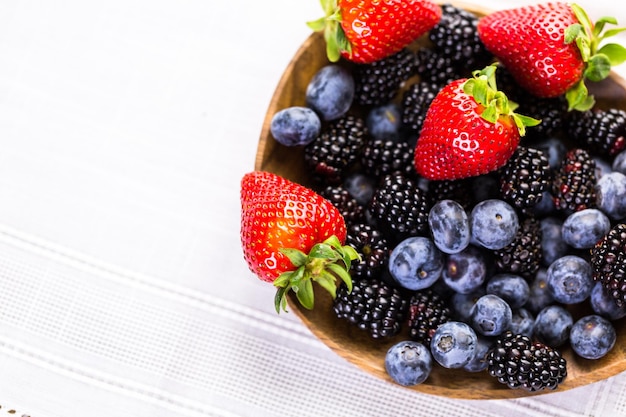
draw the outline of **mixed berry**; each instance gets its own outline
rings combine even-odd
[[[385,52],[357,48],[355,34],[346,32],[353,47],[337,43],[329,53],[331,61],[314,75],[306,91],[306,107],[286,108],[275,114],[271,133],[280,144],[304,148],[302,163],[315,190],[336,208],[345,221],[345,245],[356,253],[347,264],[351,282],[343,276],[332,305],[335,316],[369,333],[373,343],[390,343],[384,364],[391,380],[406,386],[423,383],[438,366],[469,372],[484,372],[511,388],[532,391],[556,388],[567,377],[567,365],[559,350],[568,346],[581,358],[597,359],[606,355],[616,343],[615,321],[626,317],[626,112],[616,108],[599,108],[585,88],[582,75],[591,64],[577,61],[576,42],[569,40],[563,63],[581,70],[553,89],[535,84],[546,74],[525,75],[527,63],[510,53],[500,34],[523,22],[535,24],[550,6],[559,15],[557,32],[586,14],[561,2],[495,13],[482,19],[450,3],[436,8],[424,0],[430,23],[421,25],[419,49],[410,44]],[[533,35],[522,41],[540,48]],[[572,33],[572,39],[585,34]]]

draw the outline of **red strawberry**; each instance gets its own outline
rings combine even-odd
[[[308,24],[313,30],[318,31],[324,30],[329,60],[334,63],[342,56],[351,61],[362,64],[375,62],[396,53],[432,28],[439,22],[442,12],[440,6],[427,0],[321,0],[322,6],[326,16]]]
[[[520,138],[525,132],[525,126],[536,125],[539,121],[513,112],[513,105],[502,92],[498,91],[495,82],[496,66],[488,66],[483,71],[474,71],[474,78],[453,81],[442,89],[431,103],[426,115],[421,132],[416,145],[414,161],[417,172],[422,176],[431,180],[445,180],[458,179],[485,174],[499,168],[506,163],[518,146]]]
[[[285,293],[293,288],[301,304],[308,309],[313,308],[313,294],[312,281],[316,282],[335,296],[335,278],[340,277],[351,289],[351,283],[349,274],[350,262],[358,257],[354,248],[343,246],[346,236],[346,225],[340,212],[328,201],[310,189],[269,172],[251,172],[243,176],[241,183],[241,240],[245,258],[251,271],[264,281],[271,282],[278,288],[275,303],[277,311],[286,306]]]
[[[616,44],[608,44],[599,49],[599,45],[602,40],[619,32],[624,29],[610,30],[602,33],[606,23],[617,24],[613,18],[602,18],[594,25],[581,7],[563,2],[555,2],[527,6],[494,12],[480,19],[477,29],[480,38],[488,50],[500,60],[520,85],[533,94],[540,97],[556,97],[566,94],[570,109],[587,110],[593,106],[594,100],[589,96],[584,80],[598,81],[608,76],[611,66],[623,62],[626,57],[626,49]]]

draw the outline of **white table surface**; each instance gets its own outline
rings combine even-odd
[[[78,416],[502,416],[626,416],[626,374],[570,391],[511,401],[462,401],[422,395],[368,376],[340,358],[312,336],[293,314],[274,314],[273,288],[252,276],[242,258],[239,239],[239,182],[242,175],[253,169],[256,145],[267,106],[284,68],[310,32],[303,22],[321,15],[317,0],[230,1],[170,0],[54,1],[2,0],[0,10],[0,415],[43,417]],[[580,0],[594,18],[611,13],[626,24],[626,12],[618,1]],[[480,1],[487,6],[499,9],[532,1]]]

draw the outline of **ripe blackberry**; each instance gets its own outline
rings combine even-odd
[[[524,94],[517,98],[510,98],[518,103],[520,109],[524,115],[532,117],[541,121],[541,123],[526,130],[526,141],[535,140],[543,140],[560,134],[564,127],[567,113],[567,102],[563,96],[555,98],[540,98],[528,94]]]
[[[443,200],[453,200],[459,203],[466,210],[470,209],[473,201],[473,197],[471,193],[471,184],[470,180],[464,179],[460,179],[458,180],[447,180],[429,181],[428,186],[428,193],[430,197],[430,201],[435,202]]]
[[[432,48],[420,48],[416,54],[417,60],[416,71],[419,75],[422,82],[438,85],[440,88],[457,79],[462,78],[467,71],[460,71],[454,64],[451,57],[447,56]]]
[[[552,193],[556,209],[568,213],[578,211],[587,208],[594,208],[596,205],[596,194],[595,190],[596,176],[596,164],[594,160],[587,151],[581,148],[575,148],[568,151],[565,155],[557,171],[554,175],[554,180],[552,186]]]
[[[541,150],[523,146],[519,146],[504,166],[498,171],[501,197],[510,204],[519,209],[526,209],[534,207],[541,200],[544,191],[549,189],[551,177],[551,172],[548,160]]]
[[[419,134],[421,130],[428,108],[440,89],[439,84],[423,81],[411,84],[403,94],[402,99],[402,122],[405,127],[413,133]]]
[[[410,177],[415,171],[413,162],[414,156],[414,148],[406,142],[389,140],[370,140],[365,143],[362,153],[361,162],[363,169],[367,175],[377,178],[393,173],[400,173]]]
[[[388,103],[396,94],[404,82],[414,74],[416,70],[416,57],[415,53],[407,49],[403,49],[395,54],[381,60],[368,64],[363,64],[355,66],[353,73],[355,84],[355,90],[354,103],[365,106],[376,106]]]
[[[621,307],[626,307],[626,223],[619,223],[610,230],[608,234],[591,249],[591,258],[590,262],[592,266],[594,280],[601,282],[606,292],[614,298],[617,305]]]
[[[367,224],[357,223],[349,226],[347,232],[345,244],[353,247],[361,256],[361,262],[353,262],[351,265],[351,275],[356,278],[365,278],[369,279],[378,277],[386,266],[388,262],[390,251],[387,241],[383,234],[378,230],[372,226]]]
[[[333,304],[333,310],[338,318],[346,320],[360,329],[369,332],[370,336],[375,339],[390,337],[398,334],[401,329],[402,323],[405,317],[408,304],[407,300],[399,290],[376,278],[354,280],[352,291],[348,291],[347,287],[344,282],[337,288],[337,295]]]
[[[526,336],[520,334],[516,335],[509,331],[505,335],[497,340],[494,347],[487,356],[489,374],[494,377],[501,383],[512,389],[521,389],[532,392],[548,389],[554,390],[567,376],[567,363],[558,350],[552,348],[539,342],[533,342]]]
[[[540,222],[535,217],[527,217],[522,221],[513,242],[501,249],[493,251],[493,256],[496,268],[498,272],[505,272],[515,274],[523,277],[529,280],[535,276],[541,264],[542,256],[542,231]]]
[[[456,7],[450,4],[441,5],[442,15],[438,24],[429,31],[429,40],[434,44],[436,49],[445,57],[449,57],[453,65],[460,68],[466,68],[468,72],[474,69],[479,69],[488,65],[493,58],[479,38],[477,31],[478,17],[469,11]]]
[[[342,215],[347,225],[356,224],[365,220],[365,208],[358,203],[344,186],[340,184],[336,185],[329,185],[320,192],[321,197],[322,196],[332,203],[339,211]]]
[[[414,292],[409,301],[408,314],[408,322],[410,337],[414,340],[428,346],[435,331],[440,325],[451,320],[451,311],[444,299],[430,289],[426,289]]]
[[[590,110],[582,113],[578,112],[567,119],[566,128],[567,135],[576,143],[594,153],[606,157],[612,157],[626,148],[626,111],[619,109],[613,108],[608,110],[596,109]]]
[[[385,176],[381,181],[375,192],[370,206],[370,210],[375,220],[384,233],[388,233],[388,238],[400,240],[409,236],[416,236],[428,234],[428,215],[431,205],[425,192],[419,188],[414,180],[398,173]]]
[[[352,115],[347,115],[329,123],[315,140],[304,148],[304,159],[315,180],[328,184],[336,184],[341,182],[343,175],[352,164],[358,160],[364,142],[368,136],[365,122],[362,118]]]

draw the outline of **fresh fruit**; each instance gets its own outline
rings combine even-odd
[[[375,139],[367,141],[363,146],[361,158],[362,171],[374,178],[379,179],[389,174],[398,173],[407,176],[414,176],[414,171],[412,163],[413,157],[413,149],[407,142],[390,140]]]
[[[594,280],[600,281],[605,289],[615,300],[618,306],[622,307],[626,306],[626,223],[619,223],[612,228],[606,236],[591,249],[591,258],[590,262],[592,266]]]
[[[299,146],[306,145],[313,141],[319,135],[321,128],[321,122],[318,116],[314,111],[307,107],[293,106],[284,109],[275,114],[272,119],[270,127],[272,135],[278,142],[286,146]]]
[[[345,116],[352,104],[354,98],[355,90],[354,78],[351,73],[345,68],[336,64],[330,64],[324,66],[316,72],[307,86],[305,98],[307,106],[311,108],[317,112],[322,120],[326,121],[335,120]]]
[[[573,304],[581,302],[588,298],[593,287],[592,269],[589,263],[584,259],[575,255],[567,255],[558,259],[548,267],[547,276],[547,281],[548,287],[555,301],[564,304]]]
[[[601,282],[596,282],[592,290],[590,297],[590,302],[593,312],[610,320],[617,320],[626,317],[626,306],[619,307],[615,300],[604,288]]]
[[[542,263],[544,266],[548,266],[559,258],[566,255],[570,249],[566,242],[563,240],[562,231],[563,222],[561,219],[554,217],[545,217],[540,221],[541,229],[541,235]]]
[[[424,382],[430,374],[432,369],[432,357],[428,348],[422,344],[414,341],[401,341],[390,347],[385,356],[385,367],[386,371],[392,380],[403,386],[413,386]]]
[[[626,218],[626,175],[620,172],[615,171],[606,174],[599,178],[595,187],[597,207],[610,218],[615,221],[619,221]]]
[[[447,254],[458,253],[462,251],[469,245],[471,233],[469,219],[465,210],[460,204],[453,200],[440,200],[433,205],[429,213],[428,222],[433,241],[439,250]]]
[[[535,318],[532,313],[528,310],[524,308],[513,309],[510,331],[515,334],[521,334],[528,337],[532,337],[535,320]]]
[[[351,286],[351,279],[348,273],[352,261],[359,257],[352,247],[342,246],[346,236],[346,228],[344,220],[336,208],[321,196],[310,189],[272,173],[256,171],[244,175],[241,181],[241,241],[245,259],[251,271],[257,275],[261,280],[274,283],[277,288],[275,303],[276,311],[286,307],[286,293],[292,289],[300,302],[305,308],[312,308],[314,303],[312,282],[316,282],[334,296],[336,292],[336,278],[340,278],[346,285]]]
[[[513,309],[517,309],[525,305],[530,296],[530,288],[528,282],[522,277],[518,275],[507,273],[501,273],[494,275],[487,281],[486,288],[486,293],[496,295],[502,299]]]
[[[612,350],[615,345],[616,339],[616,332],[614,326],[606,319],[598,315],[589,315],[581,318],[574,323],[571,329],[569,337],[573,351],[578,355],[586,359],[599,359],[603,357]]]
[[[470,323],[475,330],[484,336],[497,336],[510,329],[512,318],[512,310],[508,303],[496,295],[492,294],[486,294],[478,299],[470,311]]]
[[[533,331],[533,336],[542,343],[555,348],[564,345],[568,340],[570,331],[574,321],[571,313],[562,306],[557,304],[552,304],[542,309],[536,316]]]
[[[536,314],[544,308],[554,303],[554,299],[549,289],[547,282],[547,269],[541,267],[530,284],[530,295],[528,300],[524,307],[534,314]]]
[[[554,390],[567,378],[567,362],[557,350],[538,342],[532,342],[528,337],[507,332],[504,336],[498,339],[494,347],[488,356],[488,372],[500,382],[512,389],[521,389],[531,392],[540,391],[546,389]]]
[[[399,51],[425,33],[438,23],[441,17],[441,7],[427,0],[388,1],[366,0],[322,0],[321,3],[325,16],[317,20],[307,23],[313,31],[324,31],[327,55],[331,62],[336,62],[341,57],[357,63],[364,64],[375,62],[387,57]]]
[[[422,81],[411,84],[402,94],[402,122],[405,128],[418,136],[420,132],[429,107],[432,102],[440,90],[440,86],[434,83],[426,82]]]
[[[365,215],[363,206],[361,206],[341,184],[336,185],[328,185],[318,193],[335,206],[343,218],[348,228],[354,224],[359,224],[365,221]]]
[[[535,217],[529,216],[522,220],[512,242],[504,247],[493,251],[495,264],[497,272],[517,274],[525,278],[529,278],[534,276],[541,265],[542,257],[542,230],[539,222]]]
[[[582,114],[573,113],[567,120],[565,131],[568,137],[580,146],[584,146],[592,153],[608,157],[613,157],[620,152],[626,147],[626,113],[624,110],[612,108],[606,110],[596,108],[580,113]]]
[[[520,226],[519,218],[515,210],[507,203],[501,200],[493,199],[489,199],[476,204],[469,215],[472,238],[472,242],[485,248],[493,250],[502,249],[513,242]]]
[[[449,321],[439,326],[432,337],[430,348],[433,358],[442,366],[446,368],[461,368],[470,362],[474,357],[478,342],[476,333],[469,325],[463,322],[453,321]]]
[[[420,175],[431,180],[458,179],[486,174],[503,166],[511,156],[517,147],[521,136],[525,135],[525,127],[535,125],[540,121],[514,113],[514,107],[503,93],[498,91],[495,81],[496,66],[489,66],[484,69],[473,73],[473,78],[455,80],[440,90],[428,109],[415,150],[415,168]]]
[[[344,187],[358,203],[365,207],[369,205],[374,194],[375,188],[374,180],[370,177],[359,172],[355,172],[347,175],[343,183]]]
[[[373,139],[397,141],[400,140],[402,124],[400,105],[392,102],[375,107],[369,110],[366,117],[366,125],[369,133]]]
[[[485,257],[480,249],[472,245],[460,252],[446,256],[446,260],[442,274],[442,278],[446,285],[459,294],[469,294],[481,287],[487,278],[488,270]]]
[[[412,340],[422,343],[429,347],[433,335],[437,328],[442,324],[451,320],[451,312],[445,300],[430,288],[423,290],[414,292],[409,300],[408,317],[408,321],[409,333]]]
[[[430,287],[441,275],[443,267],[443,255],[429,238],[419,237],[410,237],[400,242],[392,251],[389,258],[389,271],[398,286],[411,290],[418,290]]]
[[[487,357],[493,346],[495,342],[494,338],[485,337],[481,335],[477,335],[477,342],[475,352],[473,358],[466,364],[461,368],[464,370],[470,372],[481,372],[486,370],[488,366]]]
[[[586,150],[579,148],[573,148],[566,153],[557,171],[554,175],[554,180],[552,184],[552,193],[556,209],[567,214],[587,208],[592,208],[596,206],[596,196],[595,192],[596,174],[595,172],[596,166],[595,162]]]
[[[477,29],[479,36],[489,51],[500,60],[520,85],[534,95],[541,97],[555,97],[566,95],[570,109],[585,110],[590,109],[595,101],[589,96],[584,80],[599,81],[607,77],[612,65],[616,65],[626,60],[626,49],[617,44],[606,44],[600,48],[600,43],[606,38],[616,34],[620,30],[603,30],[607,24],[617,24],[613,18],[603,18],[594,24],[580,6],[563,2],[549,2],[536,4],[494,12],[480,19]]]
[[[386,268],[388,263],[390,250],[384,234],[374,227],[368,224],[357,223],[349,226],[347,231],[346,244],[354,248],[360,257],[360,261],[352,263],[350,272],[353,277],[360,278],[374,278],[379,277],[382,271]]]
[[[503,167],[499,169],[498,174],[500,182],[500,191],[502,199],[518,209],[528,209],[533,207],[542,199],[544,191],[548,190],[551,178],[551,174],[548,159],[544,156],[542,151],[534,148],[523,146],[518,147]]]
[[[577,249],[590,249],[608,233],[611,228],[611,224],[609,219],[601,210],[590,208],[575,212],[568,216],[563,223],[562,228],[562,238],[565,243]]]

